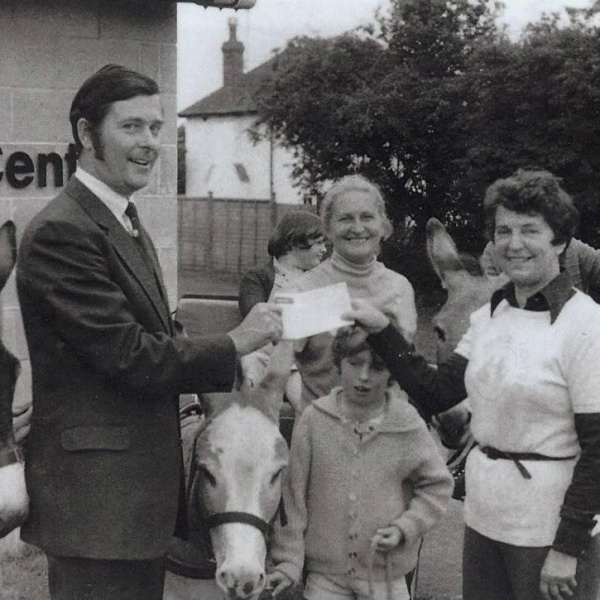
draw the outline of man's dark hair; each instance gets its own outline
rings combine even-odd
[[[158,84],[150,77],[116,64],[108,64],[100,69],[86,80],[76,94],[72,103],[69,118],[73,136],[78,154],[82,152],[82,144],[77,129],[77,125],[80,119],[85,118],[91,127],[93,144],[96,152],[100,151],[99,134],[99,129],[110,108],[111,104],[118,101],[127,100],[140,95],[151,96],[160,93]]]
[[[522,214],[541,214],[554,233],[553,245],[557,245],[570,242],[578,223],[578,212],[569,194],[561,187],[559,179],[551,173],[543,169],[535,170],[530,168],[519,170],[509,177],[497,180],[488,187],[484,199],[484,213],[488,235],[493,241],[497,208],[501,206],[511,211]]]
[[[290,211],[281,218],[271,236],[268,243],[268,255],[279,258],[290,252],[295,247],[304,248],[308,248],[318,240],[324,237],[324,232],[320,217],[308,211]]]
[[[339,371],[343,360],[350,357],[355,356],[364,351],[369,351],[372,357],[372,367],[379,370],[387,369],[387,366],[383,360],[375,351],[369,342],[366,332],[362,329],[358,327],[343,327],[338,330],[332,344],[332,355],[334,363]]]

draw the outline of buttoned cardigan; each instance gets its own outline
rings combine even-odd
[[[405,540],[391,552],[394,577],[400,577],[415,567],[420,539],[443,515],[450,497],[452,480],[424,422],[400,390],[390,394],[383,421],[360,426],[345,419],[337,405],[341,388],[334,388],[329,395],[316,401],[304,411],[294,430],[289,467],[284,482],[284,501],[289,522],[285,527],[277,526],[271,555],[277,568],[298,583],[301,576],[305,555],[308,571],[326,574],[347,574],[363,579],[368,579],[370,541],[378,529],[395,524],[401,531]],[[373,567],[374,580],[385,580],[384,555],[377,553]]]

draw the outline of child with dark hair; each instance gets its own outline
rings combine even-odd
[[[268,252],[270,259],[266,264],[250,269],[243,274],[239,287],[239,306],[242,317],[248,314],[255,303],[268,301],[274,290],[279,290],[289,285],[296,279],[321,263],[327,251],[323,228],[320,217],[309,211],[294,210],[284,214],[277,224],[268,241]]]
[[[333,358],[341,377],[341,385],[313,403],[303,412],[294,430],[290,460],[283,491],[288,524],[276,528],[272,549],[274,572],[268,577],[275,595],[300,580],[304,565],[308,573],[304,595],[306,600],[324,600],[344,598],[409,599],[405,575],[415,567],[421,538],[445,512],[452,488],[452,480],[423,421],[399,388],[390,384],[390,374],[382,360],[371,348],[363,331],[357,328],[339,330],[332,347]]]

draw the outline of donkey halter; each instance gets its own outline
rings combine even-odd
[[[237,523],[247,524],[253,526],[259,530],[266,538],[270,528],[270,523],[259,517],[250,513],[233,511],[227,511],[206,516],[205,524],[209,530],[222,524]]]
[[[250,513],[241,511],[227,511],[209,514],[206,506],[201,501],[198,493],[199,477],[199,469],[195,458],[198,440],[204,428],[201,428],[195,437],[192,453],[192,458],[187,491],[188,509],[192,510],[191,521],[194,522],[194,517],[200,518],[200,522],[195,523],[204,538],[205,545],[210,555],[214,558],[211,539],[209,533],[215,527],[226,524],[237,523],[246,524],[254,527],[260,531],[267,542],[269,534],[278,515],[282,526],[288,524],[282,497],[277,508],[269,521]]]

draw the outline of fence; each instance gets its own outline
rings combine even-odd
[[[180,270],[201,272],[202,273],[238,274],[254,266],[264,263],[268,259],[267,244],[274,225],[283,214],[291,210],[315,210],[311,205],[289,205],[277,204],[267,200],[259,200],[178,196],[178,230],[179,266]]]

